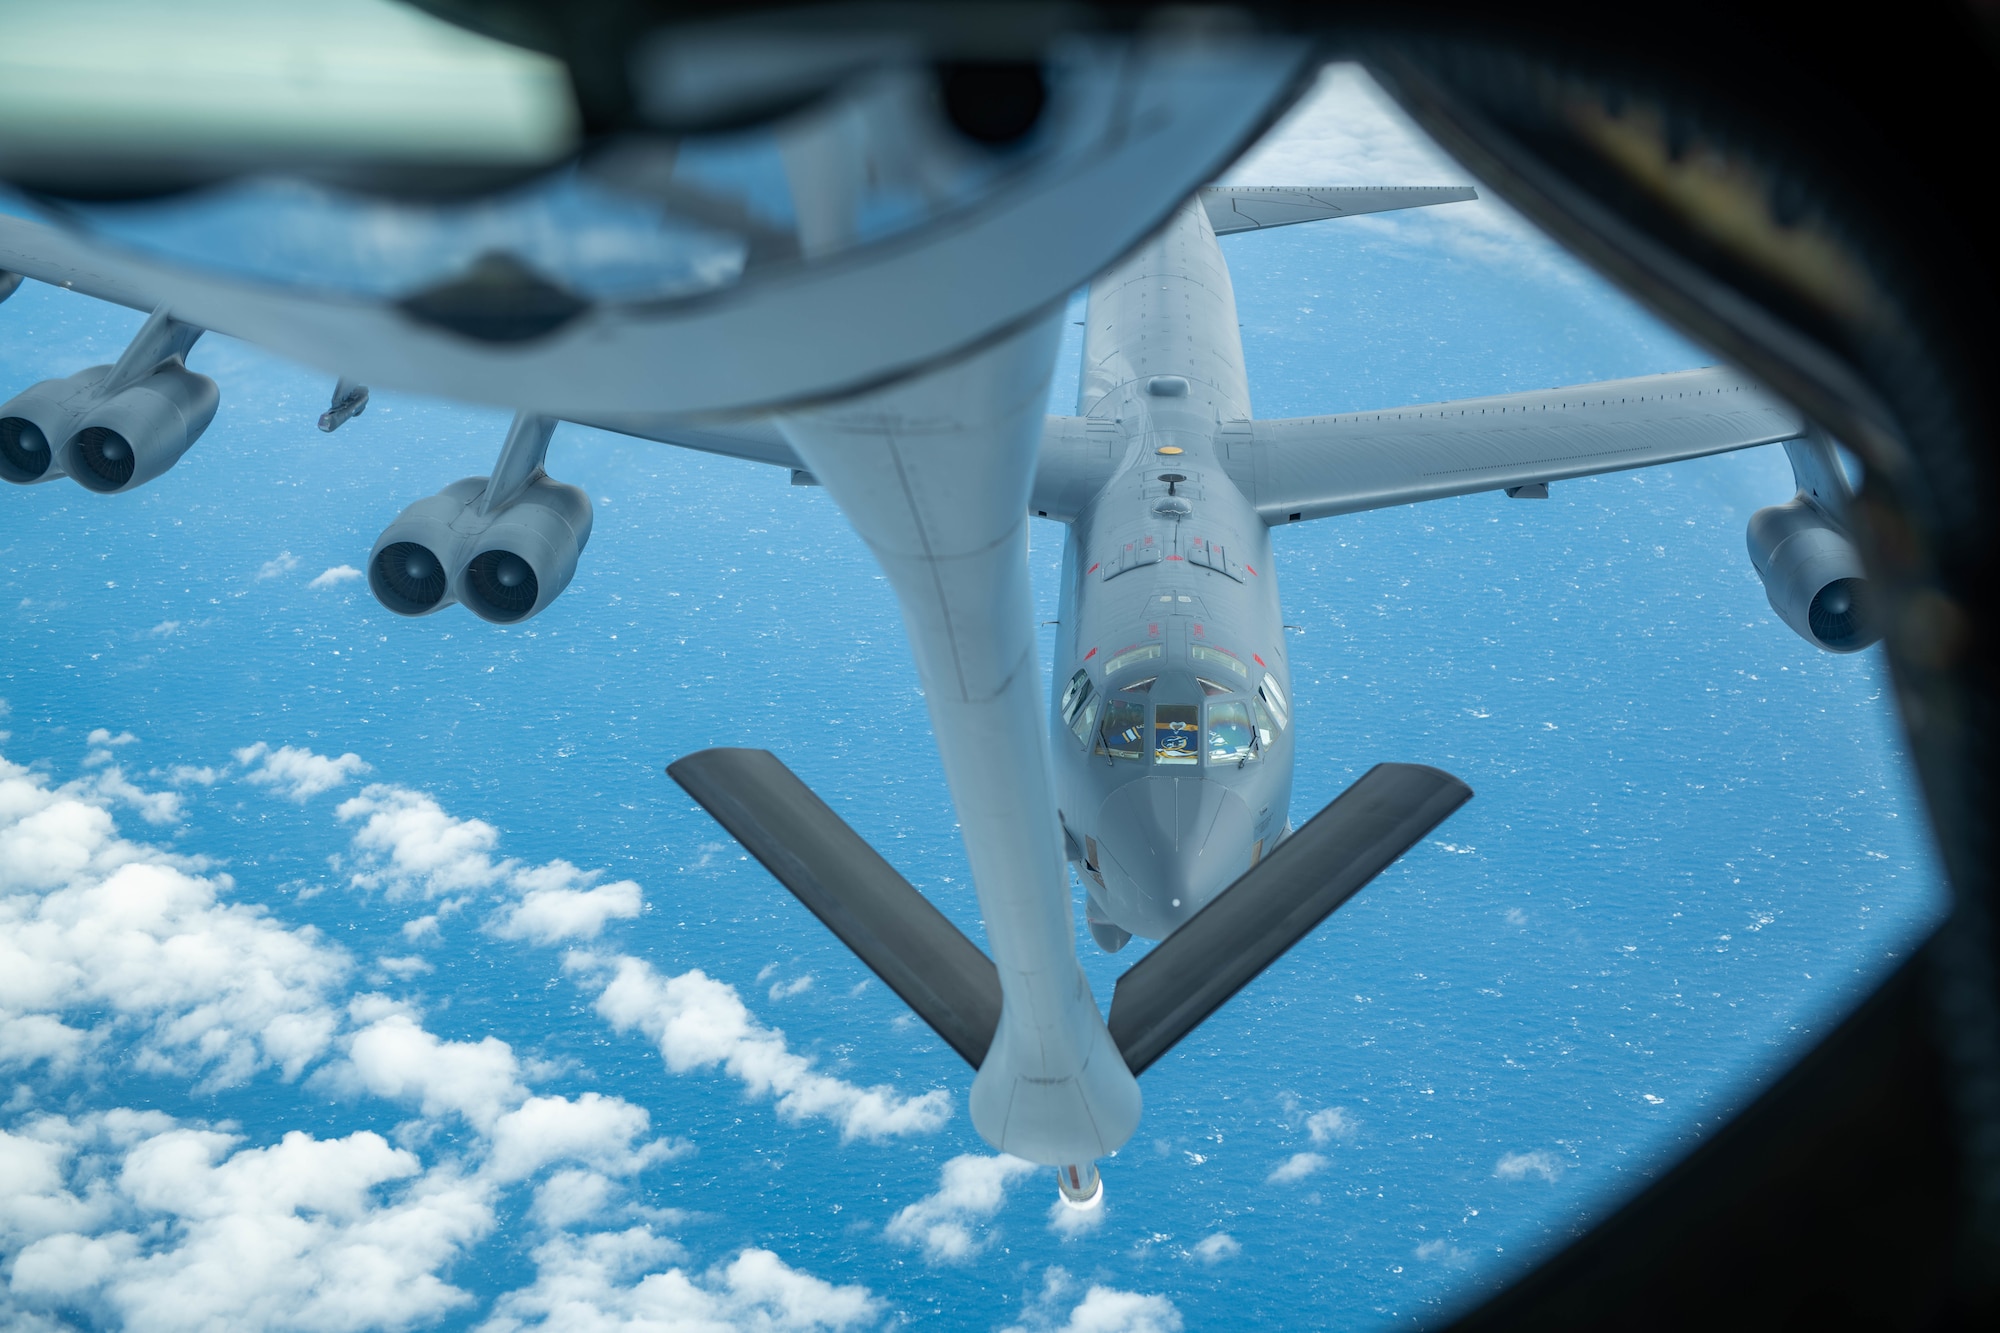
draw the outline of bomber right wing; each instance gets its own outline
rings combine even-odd
[[[1269,187],[1209,185],[1198,193],[1216,236],[1322,220],[1474,200],[1478,194],[1472,186],[1423,186]]]
[[[1227,469],[1267,523],[1274,525],[1485,491],[1546,486],[1550,482],[1649,466],[1800,438],[1807,432],[1804,417],[1732,368],[1709,368],[1545,390],[1334,416],[1256,421],[1226,433]]]

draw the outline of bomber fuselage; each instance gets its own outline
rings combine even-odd
[[[1159,236],[1092,285],[1089,292],[1078,413],[1121,462],[1112,478],[1071,521],[1064,553],[1051,719],[1059,808],[1085,886],[1091,934],[1105,947],[1121,947],[1128,935],[1163,939],[1257,861],[1285,832],[1292,781],[1291,688],[1268,528],[1231,479],[1231,440],[1248,445],[1251,407],[1230,276],[1206,213],[1192,200]]]

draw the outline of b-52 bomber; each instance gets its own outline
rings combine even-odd
[[[1276,526],[1481,491],[1534,500],[1564,480],[1784,441],[1800,494],[1752,518],[1747,541],[1774,608],[1791,628],[1829,652],[1866,646],[1860,564],[1844,527],[1847,485],[1831,441],[1741,375],[1719,368],[1331,417],[1256,419],[1220,235],[1471,199],[1471,188],[1207,188],[1166,173],[1226,161],[1295,78],[1298,54],[1264,51],[1196,98],[1120,127],[1085,172],[1054,165],[1018,209],[959,212],[933,248],[960,267],[985,255],[1000,277],[961,314],[949,291],[928,300],[924,248],[906,244],[874,279],[893,310],[936,314],[940,355],[883,354],[880,374],[825,338],[775,350],[761,411],[716,320],[747,305],[766,333],[785,309],[819,319],[810,289],[760,312],[764,288],[746,281],[744,302],[615,308],[569,297],[513,260],[485,257],[468,276],[393,302],[310,297],[184,270],[26,218],[0,216],[0,268],[152,312],[120,361],[31,387],[0,407],[0,477],[22,485],[68,476],[96,493],[125,492],[168,471],[214,417],[218,386],[184,364],[204,328],[222,329],[322,365],[342,378],[321,427],[332,431],[362,413],[371,379],[518,409],[495,469],[412,505],[385,528],[365,561],[372,593],[398,615],[425,616],[455,604],[502,625],[539,615],[566,587],[591,532],[588,497],[546,476],[544,452],[559,419],[774,465],[826,488],[881,563],[901,606],[974,874],[987,948],[970,941],[771,755],[758,749],[704,750],[668,771],[973,1066],[973,1124],[993,1147],[1057,1168],[1064,1199],[1086,1207],[1102,1196],[1095,1162],[1128,1141],[1141,1116],[1138,1074],[1472,795],[1452,775],[1414,764],[1382,763],[1296,831],[1288,818],[1298,725],[1270,532]],[[794,171],[801,252],[857,255],[822,267],[833,298],[873,252],[854,238],[854,192],[818,169]],[[1025,558],[1027,525],[1036,516],[1067,524],[1053,677],[1044,702]],[[1122,252],[1091,284],[1076,416],[1044,415],[1067,288]],[[1088,933],[1105,950],[1156,939],[1101,1010],[1076,959],[1071,866],[1080,877]],[[676,319],[696,330],[661,377],[640,375]],[[887,319],[881,347],[916,346]]]

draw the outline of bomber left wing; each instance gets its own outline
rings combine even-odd
[[[1224,431],[1227,470],[1267,523],[1274,525],[1491,490],[1535,492],[1550,482],[1644,467],[1801,438],[1808,429],[1802,416],[1732,369],[1709,368],[1545,390],[1334,416],[1252,421],[1247,430]]]

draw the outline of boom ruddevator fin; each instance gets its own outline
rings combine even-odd
[[[1121,976],[1116,985],[1108,1021],[1111,1034],[1134,1076],[1142,1072],[1472,796],[1472,790],[1455,776],[1425,765],[1378,764]]]
[[[1131,1072],[1137,1076],[1473,795],[1461,780],[1434,767],[1378,764],[1119,978],[1107,1025]],[[666,771],[976,1070],[984,1060],[1001,1017],[998,973],[991,960],[769,751],[719,747],[688,755]]]
[[[976,1070],[983,1063],[1000,1020],[1002,1001],[997,970],[991,960],[769,751],[718,747],[686,756],[668,767],[667,773]]]

